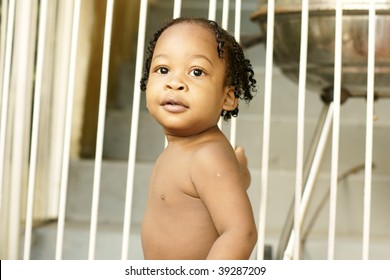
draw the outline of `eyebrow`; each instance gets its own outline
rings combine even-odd
[[[192,58],[198,59],[198,58],[206,60],[212,65],[210,66],[214,66],[213,62],[206,56],[204,55],[199,54],[197,55],[193,55]]]
[[[209,64],[214,67],[214,65],[212,61],[206,56],[201,54],[196,54],[191,56],[192,59],[203,59],[207,61],[208,61]],[[163,54],[159,54],[155,56],[154,56],[152,60],[152,61],[156,59],[157,58],[166,58],[169,56],[164,54]]]

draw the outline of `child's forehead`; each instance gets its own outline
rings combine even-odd
[[[188,38],[194,38],[199,40],[205,40],[209,43],[216,46],[217,43],[215,35],[210,28],[201,23],[191,22],[182,22],[173,25],[167,28],[160,36],[159,41],[163,38],[164,39],[180,40],[184,40]]]
[[[195,23],[186,23],[178,23],[169,27],[162,33],[157,41],[153,54],[153,57],[161,53],[176,56],[183,53],[192,54],[202,54],[207,56],[213,60],[221,60],[218,54],[217,41],[215,36],[209,28]]]

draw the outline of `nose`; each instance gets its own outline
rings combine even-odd
[[[177,77],[173,77],[173,78],[167,81],[165,85],[165,89],[169,90],[184,91],[188,88],[187,87],[185,83],[179,78]]]

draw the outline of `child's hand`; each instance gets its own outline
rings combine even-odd
[[[236,156],[238,160],[240,166],[241,172],[241,176],[242,176],[245,189],[248,189],[250,185],[251,181],[251,176],[248,167],[248,163],[247,158],[244,151],[243,147],[239,146],[237,146],[235,150]]]

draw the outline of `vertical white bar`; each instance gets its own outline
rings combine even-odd
[[[224,0],[223,2],[222,19],[222,23],[221,27],[226,30],[228,30],[228,26],[229,10],[229,0]],[[222,126],[222,118],[220,118],[218,122],[218,126],[221,130]],[[234,148],[233,144],[232,145]]]
[[[241,35],[240,31],[241,27],[241,0],[236,0],[235,11],[235,20],[234,37],[239,44]],[[237,122],[237,121],[235,117],[231,118],[230,135],[230,142],[233,147],[237,146],[236,145]]]
[[[240,40],[241,32],[240,34],[241,28],[241,13],[242,1],[240,0],[236,0],[235,11],[235,23],[234,36],[237,42],[240,42]]]
[[[310,170],[300,204],[299,217],[300,222],[299,226],[301,227],[308,209],[309,201],[313,191],[316,180],[318,176],[319,171],[322,159],[326,149],[327,140],[328,140],[331,127],[332,123],[333,113],[333,102],[329,106],[325,121],[324,122],[321,134],[315,152]],[[294,246],[296,238],[295,238],[294,229],[291,234],[289,239],[288,244],[284,253],[284,259],[292,260],[293,254]]]
[[[174,19],[180,17],[181,13],[181,10],[182,0],[174,0],[174,8],[173,17]]]
[[[329,136],[330,130],[332,126],[333,110],[334,106],[333,102],[329,104],[328,112],[324,123],[322,132],[314,155],[309,174],[307,180],[304,193],[303,193],[301,201],[300,213],[301,227],[305,216],[311,195],[313,191],[316,180],[319,172],[322,159],[325,152]]]
[[[139,118],[140,96],[141,93],[139,84],[142,74],[144,54],[145,36],[147,13],[147,8],[148,0],[141,0],[139,20],[139,24],[137,44],[137,50],[136,67],[135,80],[133,94],[133,102],[130,137],[128,163],[127,180],[126,197],[124,217],[122,248],[122,254],[121,259],[126,260],[128,256],[130,234],[132,202],[134,183],[134,178],[136,154],[136,150]]]
[[[181,13],[181,9],[182,1],[180,0],[174,0],[174,4],[173,19],[180,17]],[[165,139],[165,148],[168,144],[168,142],[166,136]]]
[[[11,72],[12,45],[14,34],[15,7],[15,0],[10,0],[9,3],[7,19],[7,26],[5,48],[4,75],[2,81],[3,83],[1,89],[1,111],[0,134],[0,210],[2,205],[3,181],[4,177],[5,151],[6,130],[8,110],[8,104],[10,84]]]
[[[297,128],[297,147],[296,170],[295,195],[294,234],[295,234],[294,251],[294,259],[297,260],[300,256],[300,234],[301,222],[300,215],[301,201],[303,177],[304,137],[305,113],[306,77],[307,57],[308,33],[308,18],[309,14],[308,5],[308,0],[302,0],[301,17],[301,31],[299,76],[298,93],[298,105]]]
[[[8,37],[7,32],[9,13],[9,8],[8,1],[3,1],[1,6],[1,10],[0,35],[0,121],[1,125],[0,132],[0,139],[3,137],[2,131],[3,121],[2,121],[4,105],[3,88],[4,79],[6,78],[6,72],[8,71],[5,66],[6,56],[6,48]],[[3,248],[4,248],[8,241],[6,234],[7,226],[8,228],[6,219],[2,218],[8,215],[8,211],[5,209],[7,206],[7,201],[3,201],[3,184],[4,162],[5,160],[4,149],[0,148],[0,212],[0,235],[4,237],[0,241]],[[0,255],[4,257],[8,254],[5,249],[0,249]],[[0,140],[0,146],[1,145],[2,140]]]
[[[372,163],[373,135],[374,95],[375,62],[375,43],[376,21],[375,1],[370,1],[369,12],[368,48],[367,84],[367,98],[366,121],[366,136],[365,159],[365,174],[364,197],[363,231],[363,246],[362,259],[366,261],[369,257],[370,227],[371,203]]]
[[[77,49],[79,25],[80,16],[81,0],[75,0],[74,2],[73,21],[72,28],[71,49],[68,82],[67,96],[66,109],[65,126],[64,141],[61,174],[58,221],[57,234],[55,258],[57,260],[62,259],[63,240],[65,221],[66,202],[68,179],[69,160],[70,152],[71,130],[73,105],[75,78],[77,55]]]
[[[8,1],[3,1],[2,3],[0,12],[2,16],[1,15],[0,24],[0,101],[1,103],[2,84],[3,86],[4,71],[5,51],[7,24],[8,5]]]
[[[340,113],[341,78],[342,64],[342,16],[343,12],[342,5],[342,1],[336,1],[335,34],[335,54],[334,77],[334,112],[333,119],[332,142],[331,167],[330,198],[329,221],[328,250],[328,259],[330,260],[334,259],[335,232],[336,222],[337,189],[338,182],[338,170],[339,148]]]
[[[104,33],[103,52],[102,65],[100,89],[99,106],[97,130],[97,136],[95,156],[94,178],[93,183],[92,205],[91,210],[91,216],[90,233],[89,246],[88,259],[93,260],[95,256],[98,213],[99,201],[100,193],[101,171],[102,158],[103,150],[104,132],[106,109],[107,93],[108,79],[110,55],[112,24],[114,0],[107,0],[106,7],[105,26]]]
[[[46,25],[48,1],[46,0],[42,0],[40,4],[39,18],[38,39],[36,69],[36,73],[34,93],[33,115],[32,124],[30,152],[30,162],[28,180],[28,187],[27,202],[25,231],[24,250],[23,259],[27,261],[30,257],[33,214],[33,209],[35,186],[36,171],[39,130],[39,121],[43,74],[43,70],[45,51]]]
[[[214,20],[215,22],[216,18],[217,2],[217,0],[210,0],[209,3],[209,8],[208,19],[210,20]]]
[[[222,28],[226,30],[228,30],[228,25],[229,11],[229,7],[230,1],[228,0],[223,0],[223,4],[222,17]]]
[[[271,104],[272,88],[273,60],[274,29],[275,5],[274,0],[269,0],[267,10],[267,24],[266,47],[265,87],[264,94],[264,108],[263,131],[262,159],[261,182],[261,193],[259,215],[258,243],[257,252],[257,258],[261,261],[264,257],[265,229],[266,219],[266,211],[268,183],[269,163],[270,133]]]
[[[31,38],[33,5],[30,1],[26,3],[16,2],[15,27],[15,34],[13,50],[13,57],[11,79],[12,86],[10,88],[10,93],[13,97],[9,105],[11,113],[10,119],[12,123],[9,132],[13,143],[9,147],[12,159],[10,162],[9,205],[8,246],[9,258],[14,259],[19,258],[19,253],[21,217],[21,207],[23,183],[22,179],[27,166],[25,164],[26,159],[23,147],[27,144],[25,141],[25,136],[29,125],[26,118],[26,112],[30,112],[28,105],[28,93],[31,93],[31,79],[29,79],[32,69],[32,61],[29,57],[29,51],[31,46]]]

